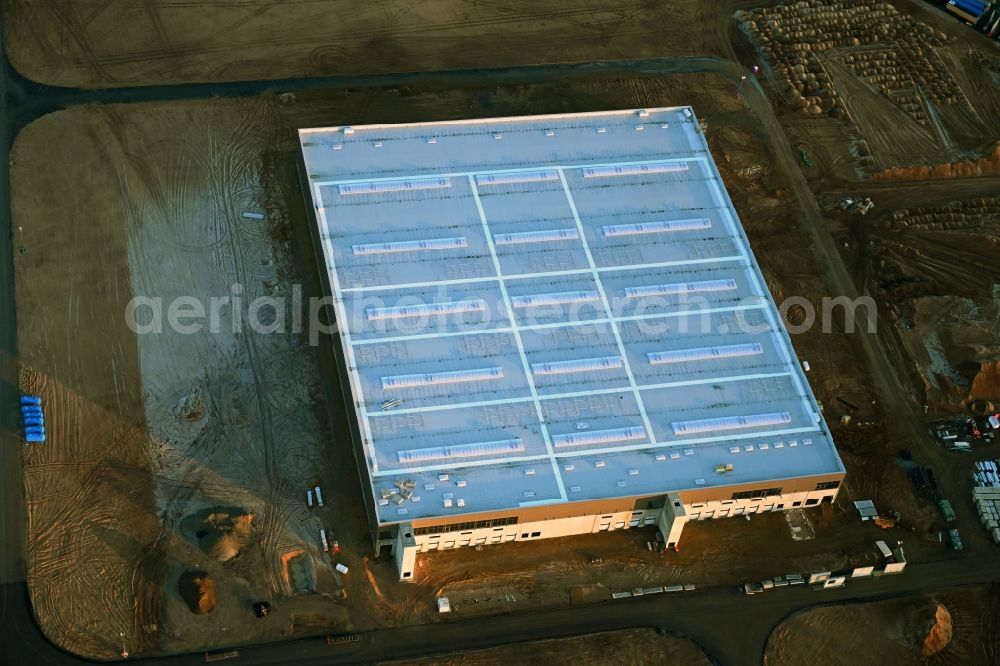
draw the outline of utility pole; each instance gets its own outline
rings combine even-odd
[[[741,77],[740,83],[738,87],[737,93],[738,97],[741,97],[741,93],[742,87],[744,83],[747,78],[747,76],[743,75]]]

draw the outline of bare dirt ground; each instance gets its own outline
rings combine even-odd
[[[435,1],[413,0],[367,3],[344,0],[158,3],[145,0],[112,0],[100,3],[68,3],[57,0],[4,0],[6,49],[13,65],[23,76],[47,84],[88,88],[190,82],[210,82],[523,65],[542,63],[714,53],[716,48],[727,48],[723,35],[731,3],[707,3],[691,0],[666,4],[650,0],[556,0],[543,3],[521,0],[497,4],[460,0]]]
[[[934,595],[904,598],[861,604],[827,606],[795,615],[777,627],[770,637],[764,661],[765,666],[789,666],[807,663],[852,666],[925,664],[932,666],[960,664],[970,666],[995,664],[1000,656],[1000,590],[993,584],[985,587],[953,589]]]
[[[570,666],[580,663],[581,658],[590,663],[614,663],[635,666],[708,666],[711,662],[699,648],[686,639],[648,629],[627,630],[507,646],[481,651],[456,654],[445,654],[422,659],[388,662],[383,666],[501,666],[514,663],[529,666]]]

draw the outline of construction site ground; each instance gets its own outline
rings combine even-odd
[[[863,666],[883,664],[925,664],[929,666],[988,666],[1000,660],[1000,591],[995,583],[988,586],[955,588],[931,595],[909,596],[867,603],[830,605],[802,612],[788,619],[776,628],[770,638],[764,660],[765,666],[790,666],[807,663],[820,663],[832,666]]]
[[[574,666],[580,662],[580,655],[586,655],[590,663],[616,663],[637,666],[710,666],[711,662],[697,646],[684,638],[651,629],[635,629],[512,645],[480,651],[455,654],[443,654],[420,659],[388,662],[380,666],[502,666],[513,663],[529,666]]]
[[[971,461],[1000,455],[1000,442],[965,456],[946,452],[921,435],[925,422],[963,410],[973,397],[979,367],[1000,359],[993,336],[994,351],[969,357],[979,320],[990,318],[990,288],[997,280],[996,218],[956,234],[930,229],[915,235],[880,226],[895,210],[998,195],[996,177],[872,183],[847,148],[847,130],[832,118],[801,115],[762,80],[792,145],[805,147],[814,166],[793,171],[758,109],[748,109],[731,80],[710,73],[634,78],[575,78],[557,83],[425,90],[418,87],[302,92],[236,99],[77,107],[38,119],[19,134],[10,156],[20,385],[46,401],[48,443],[25,449],[29,583],[35,615],[49,639],[74,654],[111,659],[121,650],[121,633],[133,655],[147,656],[439,620],[434,599],[447,594],[458,617],[607,599],[613,591],[668,584],[731,585],[792,572],[839,570],[875,563],[874,540],[901,541],[911,562],[994,552],[970,505],[968,472]],[[296,166],[295,128],[689,104],[705,123],[709,143],[775,299],[800,296],[815,304],[830,293],[831,265],[815,238],[832,237],[858,289],[872,293],[879,306],[879,335],[905,394],[887,408],[874,387],[880,383],[857,336],[815,328],[792,336],[849,472],[837,504],[803,512],[811,527],[794,533],[783,513],[688,525],[678,553],[650,551],[655,532],[645,529],[421,555],[413,584],[399,584],[391,557],[374,558],[329,338],[312,347],[303,333],[263,334],[224,315],[218,332],[136,334],[125,325],[126,306],[133,297],[231,297],[282,296],[287,321],[298,284],[305,300],[321,291]],[[86,21],[69,8],[74,37],[63,49],[41,49],[53,39],[46,6],[6,3],[7,27],[38,23],[7,47],[20,71],[46,81],[83,86],[321,74],[484,64],[490,40],[478,42],[475,59],[452,59],[469,37],[433,41],[408,25],[421,12],[401,13],[401,36],[358,70],[365,31],[328,61],[302,38],[299,58],[267,58],[265,51],[287,46],[278,36],[250,63],[235,48],[182,54],[185,41],[142,52],[114,45],[100,23],[129,17],[110,8]],[[752,64],[757,58],[719,6],[691,2],[668,10],[618,5],[607,18],[583,24],[575,4],[548,17],[580,46],[557,46],[544,22],[493,22],[525,35],[520,41],[499,31],[496,65],[561,59],[707,53]],[[955,373],[929,372],[915,355],[910,333],[924,298],[971,300],[962,333],[942,331],[955,321],[920,315],[918,330],[936,336]],[[903,447],[937,473],[939,489],[954,502],[967,553],[952,553],[938,538],[945,525],[929,491],[915,491],[896,456]],[[912,290],[896,290],[897,282],[922,271],[919,254],[899,249],[912,241],[924,253],[947,246],[959,278],[933,290],[916,279]],[[1000,87],[967,90],[985,121],[980,145],[956,133],[959,151],[972,152],[1000,139]],[[192,614],[177,590],[183,571],[206,571],[216,582],[217,607],[207,615]],[[885,532],[861,521],[851,503],[859,498],[901,513],[901,526]],[[834,210],[844,194],[872,196],[877,209],[863,218]],[[803,175],[822,212],[821,228],[811,227],[795,184]],[[989,48],[971,41],[954,55],[968,70],[959,81],[983,81],[976,60],[961,53]],[[319,548],[318,529],[329,528],[344,551],[336,560]],[[947,19],[901,3],[949,35],[963,35]],[[174,25],[146,9],[145,19],[168,42]],[[321,483],[326,506],[307,510],[304,490]],[[864,134],[865,91],[857,89],[852,109]],[[274,606],[266,622],[253,618],[251,604],[266,599]],[[235,518],[252,527],[237,533],[226,527]],[[668,11],[672,21],[648,20]]]

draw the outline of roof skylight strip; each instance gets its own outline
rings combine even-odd
[[[366,308],[366,316],[369,321],[438,316],[442,315],[485,311],[487,307],[486,302],[480,298],[463,301],[371,308]]]
[[[684,220],[664,221],[603,226],[601,231],[605,237],[618,237],[622,236],[664,233],[711,228],[712,224],[709,218],[696,218]]]
[[[574,292],[560,292],[544,294],[518,296],[514,296],[510,298],[511,305],[515,308],[525,308],[552,305],[593,302],[601,299],[597,291],[576,291]]]
[[[447,177],[432,177],[371,182],[345,183],[338,186],[339,194],[344,195],[376,194],[390,192],[450,188],[451,180]]]
[[[579,238],[578,231],[572,228],[558,229],[496,234],[494,236],[494,243],[497,245],[508,245],[570,240],[575,240]]]
[[[547,375],[610,370],[624,367],[621,356],[609,356],[583,359],[579,359],[532,364],[531,368],[534,375]]]
[[[381,378],[382,388],[385,390],[403,388],[407,388],[488,381],[503,378],[504,374],[502,368],[498,367],[483,368],[457,371],[387,376]]]
[[[757,355],[763,353],[763,346],[758,343],[747,343],[721,346],[683,349],[647,353],[648,362],[652,365],[709,360]]]
[[[536,171],[527,171],[507,173],[495,173],[479,174],[475,176],[476,186],[488,186],[548,181],[553,181],[558,179],[558,173],[554,170],[538,170]]]
[[[585,178],[595,178],[640,175],[662,173],[686,172],[690,169],[686,162],[656,162],[646,164],[606,166],[586,167],[581,170]]]
[[[551,439],[553,446],[557,448],[592,445],[646,439],[646,430],[640,426],[633,426],[612,429],[553,435]]]
[[[354,256],[421,251],[455,249],[468,247],[466,237],[450,237],[419,240],[401,241],[351,245]]]
[[[449,460],[483,456],[494,456],[521,452],[525,450],[525,446],[521,438],[508,439],[429,448],[401,450],[397,452],[397,457],[400,463],[415,463],[436,460]]]
[[[735,290],[738,286],[734,279],[722,279],[684,283],[675,283],[625,288],[625,298],[635,298],[651,296],[662,296],[702,292],[715,292]]]
[[[789,412],[778,412],[741,416],[723,417],[699,420],[675,422],[671,424],[674,434],[679,436],[685,435],[759,427],[779,425],[790,423],[792,418]]]

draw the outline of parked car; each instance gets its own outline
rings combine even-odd
[[[743,585],[743,590],[746,595],[752,595],[760,593],[764,591],[763,587],[758,583],[747,583]]]

